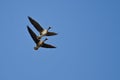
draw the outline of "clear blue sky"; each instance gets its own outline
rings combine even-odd
[[[120,0],[18,0],[0,0],[0,57],[0,80],[120,80]],[[30,16],[41,24],[44,28],[48,28],[48,26],[52,26],[51,32],[52,31],[58,32],[59,35],[51,37],[48,37],[49,41],[45,41],[58,47],[55,49],[47,49],[41,48],[37,51],[34,51],[33,46],[34,48],[35,44],[32,40],[28,32],[27,33],[26,25],[29,25],[38,35],[38,33],[35,29],[30,23],[27,16]]]

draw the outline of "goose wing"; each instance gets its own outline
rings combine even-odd
[[[49,32],[45,35],[48,36],[58,35],[56,34],[58,33],[53,32]]]
[[[43,43],[42,47],[47,48],[57,48],[54,46],[49,44]]]
[[[28,15],[28,18],[32,25],[36,28],[38,32],[42,32],[44,30],[40,24],[36,21],[30,17]]]
[[[38,40],[36,35],[28,25],[27,27],[28,31],[33,40],[36,44],[40,41]]]

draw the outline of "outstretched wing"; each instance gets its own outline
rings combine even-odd
[[[48,36],[58,35],[56,34],[58,33],[53,32],[49,32],[45,35]]]
[[[44,30],[40,24],[36,21],[30,17],[28,15],[28,18],[32,25],[36,28],[38,32],[42,32]]]
[[[54,46],[49,44],[43,43],[42,47],[47,48],[57,48]]]
[[[28,31],[31,36],[33,40],[36,44],[40,41],[38,40],[36,35],[28,25],[27,27]]]

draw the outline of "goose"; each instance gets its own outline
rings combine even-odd
[[[56,35],[58,34],[54,32],[50,32],[48,31],[52,28],[50,27],[47,28],[49,29],[43,29],[41,25],[36,21],[30,17],[28,15],[28,18],[31,23],[36,29],[40,34],[41,35],[36,37],[39,39],[44,36],[51,36]]]
[[[47,40],[49,39],[45,38],[43,41],[36,38],[38,37],[36,35],[28,25],[27,28],[27,29],[34,42],[36,43],[36,47],[35,45],[34,50],[38,50],[40,47],[47,48],[57,48],[54,46],[49,44],[43,43]]]

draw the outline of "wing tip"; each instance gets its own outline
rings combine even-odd
[[[27,24],[27,29],[30,30],[30,28]]]
[[[30,21],[33,20],[29,15],[28,18]]]
[[[55,35],[58,35],[58,33],[55,33]]]
[[[58,48],[55,46],[51,45],[51,48]]]

